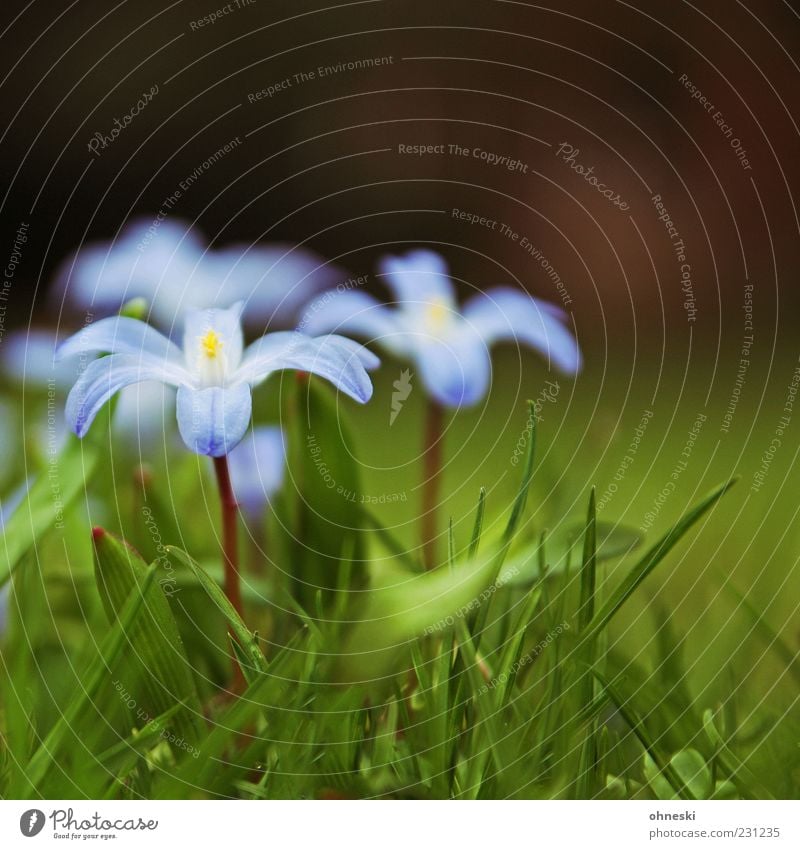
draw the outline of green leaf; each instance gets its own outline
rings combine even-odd
[[[110,631],[100,645],[98,654],[82,677],[86,684],[72,699],[67,707],[30,760],[25,771],[28,784],[35,789],[40,785],[50,771],[59,761],[64,746],[73,739],[78,718],[94,703],[102,685],[108,680],[110,670],[116,666],[129,642],[128,636],[145,607],[144,602],[155,579],[156,567],[151,566],[147,570],[140,585],[134,588],[119,614]]]
[[[153,583],[148,591],[144,610],[128,636],[131,649],[127,672],[132,678],[125,681],[125,689],[153,716],[165,713],[176,702],[185,703],[186,708],[175,716],[172,727],[178,736],[194,742],[202,735],[201,709],[192,673],[174,617],[160,584]],[[115,621],[129,596],[143,581],[148,571],[147,564],[133,548],[102,528],[94,528],[93,533],[97,587],[110,622]],[[136,699],[139,682],[142,688],[142,696]]]
[[[29,489],[26,496],[5,524],[0,545],[0,586],[6,583],[24,555],[54,529],[62,528],[64,514],[83,491],[85,483],[92,475],[102,450],[108,444],[108,416],[100,415],[89,433],[83,440],[70,436],[62,452],[37,479]]]
[[[670,760],[671,767],[695,799],[707,799],[711,797],[714,791],[711,772],[702,755],[694,749],[685,749],[674,754]],[[650,756],[645,753],[644,774],[646,779],[656,797],[662,800],[670,800],[679,798],[668,781],[664,777]]]
[[[136,762],[152,748],[163,740],[173,718],[184,706],[180,703],[175,703],[164,713],[152,719],[141,728],[134,731],[130,736],[111,747],[97,757],[98,763],[108,770],[113,772],[118,776],[125,775],[132,769]]]
[[[189,567],[211,600],[228,622],[239,645],[243,649],[248,660],[242,667],[242,671],[249,683],[267,669],[267,662],[253,632],[249,630],[221,588],[186,552],[171,546],[166,546],[169,554],[185,565]]]
[[[410,640],[419,636],[446,632],[459,620],[485,604],[492,594],[488,589],[494,582],[498,584],[515,569],[515,557],[498,577],[499,554],[506,555],[504,548],[489,551],[475,560],[459,564],[453,570],[441,569],[426,573],[412,574],[395,566],[385,568],[377,578],[360,610],[355,610],[350,618],[356,622],[347,638],[344,649],[338,660],[335,673],[339,680],[351,682],[366,682],[385,674],[397,659],[399,651],[410,648]],[[518,558],[529,557],[525,550]]]
[[[703,714],[703,727],[709,740],[714,748],[714,759],[730,778],[737,789],[744,798],[753,798],[770,800],[775,798],[751,770],[730,748],[723,739],[714,722],[714,712],[708,708]]]
[[[624,556],[639,547],[644,539],[644,535],[636,529],[609,521],[595,520],[596,551],[595,556],[596,564]],[[554,576],[563,572],[569,555],[574,549],[578,541],[585,532],[585,521],[578,524],[571,523],[562,527],[548,535],[548,554],[549,574]],[[511,581],[512,586],[523,586],[540,579],[543,573],[535,561],[531,561]]]

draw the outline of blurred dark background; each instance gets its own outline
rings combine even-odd
[[[29,239],[8,302],[15,321],[27,323],[59,261],[86,240],[114,237],[130,216],[153,216],[187,176],[233,138],[242,141],[185,190],[170,214],[196,222],[214,243],[279,240],[304,243],[360,274],[374,271],[376,256],[405,244],[437,243],[466,289],[514,281],[558,303],[564,299],[540,263],[499,232],[452,218],[454,206],[506,224],[536,246],[561,279],[584,346],[596,354],[632,356],[644,346],[686,352],[690,335],[716,357],[721,328],[732,323],[731,350],[739,346],[744,277],[754,282],[759,351],[769,352],[777,318],[793,336],[799,225],[793,193],[798,183],[797,66],[800,20],[789,2],[634,4],[611,2],[413,2],[370,0],[333,6],[304,2],[137,2],[4,4],[4,124],[0,146],[3,177],[2,232],[6,254],[21,222],[29,223]],[[657,216],[651,195],[660,194],[686,245],[696,317],[691,323],[667,232]],[[519,159],[526,173],[489,165],[471,155],[400,155],[398,144],[457,144]],[[629,204],[627,212],[613,206],[555,153],[563,142],[580,151],[578,159]],[[92,154],[87,146],[95,134],[107,135],[154,85],[159,90],[112,142]],[[294,76],[323,66],[378,58],[383,64],[340,70],[300,82]],[[746,152],[746,169],[714,117],[716,111]],[[680,80],[684,74],[714,106],[709,112]],[[272,97],[255,94],[289,79]]]

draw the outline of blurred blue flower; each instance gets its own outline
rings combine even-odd
[[[0,349],[2,357],[2,367],[5,374],[22,384],[25,389],[29,384],[33,389],[46,388],[54,382],[59,387],[74,381],[78,366],[78,357],[68,358],[59,361],[55,359],[57,336],[52,330],[33,328],[28,330],[14,330],[6,336]]]
[[[54,294],[60,304],[101,315],[116,313],[122,304],[136,297],[144,297],[150,306],[149,320],[170,334],[181,327],[188,312],[199,309],[226,308],[239,301],[245,302],[244,324],[262,332],[267,325],[287,327],[294,323],[300,309],[317,293],[341,279],[343,272],[306,249],[281,244],[261,245],[234,244],[222,249],[209,249],[188,222],[156,219],[132,220],[114,241],[88,244],[62,264],[56,276]]]
[[[354,399],[364,404],[372,395],[372,385],[365,369],[378,366],[378,358],[352,340],[332,335],[313,338],[292,331],[267,334],[244,350],[241,322],[242,303],[229,308],[194,311],[187,314],[184,328],[183,351],[148,324],[125,316],[106,318],[86,327],[59,346],[58,357],[107,352],[111,355],[92,361],[79,377],[67,399],[65,414],[69,427],[80,437],[84,436],[101,407],[121,388],[145,381],[157,381],[177,388],[177,422],[183,441],[193,452],[216,457],[225,455],[243,438],[251,419],[251,388],[279,369],[297,369],[322,376]]]
[[[60,406],[56,408],[54,396],[64,394],[75,381],[80,370],[81,357],[78,353],[55,360],[59,339],[53,330],[33,329],[29,331],[11,331],[0,346],[0,364],[5,375],[18,384],[23,390],[48,393],[48,408],[39,420],[35,421],[26,428],[33,433],[39,443],[51,450],[60,448],[69,434]],[[117,409],[117,431],[130,442],[151,446],[164,433],[166,422],[170,419],[173,400],[163,384],[149,381],[122,389]]]
[[[505,286],[475,295],[460,310],[444,259],[432,251],[414,250],[401,257],[389,256],[382,259],[381,268],[396,301],[394,309],[359,290],[340,290],[323,294],[309,305],[299,326],[310,335],[333,331],[357,335],[374,341],[395,356],[412,360],[430,395],[442,405],[453,407],[476,404],[485,396],[489,388],[491,373],[490,346],[497,341],[510,340],[525,344],[540,352],[560,371],[575,375],[581,368],[581,354],[575,338],[566,326],[567,316],[560,308]]]
[[[279,490],[283,482],[286,456],[283,432],[279,427],[269,426],[260,426],[252,429],[232,451],[228,457],[232,485],[237,502],[252,519],[259,519],[272,495]]]

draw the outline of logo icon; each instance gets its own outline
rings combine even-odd
[[[394,390],[391,401],[390,426],[393,425],[396,419],[403,407],[403,403],[408,399],[413,387],[411,381],[412,376],[411,371],[407,369],[401,372],[399,379],[392,383]]]
[[[45,815],[41,810],[35,809],[30,809],[22,814],[20,821],[20,829],[22,834],[28,837],[37,836],[44,826],[45,822]]]

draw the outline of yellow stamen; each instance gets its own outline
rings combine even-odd
[[[209,330],[200,340],[202,350],[209,359],[214,359],[219,355],[224,344],[218,335],[214,330]]]
[[[444,324],[449,314],[449,310],[447,304],[441,301],[431,302],[427,307],[427,312],[426,317],[429,324],[434,327],[439,328]]]

